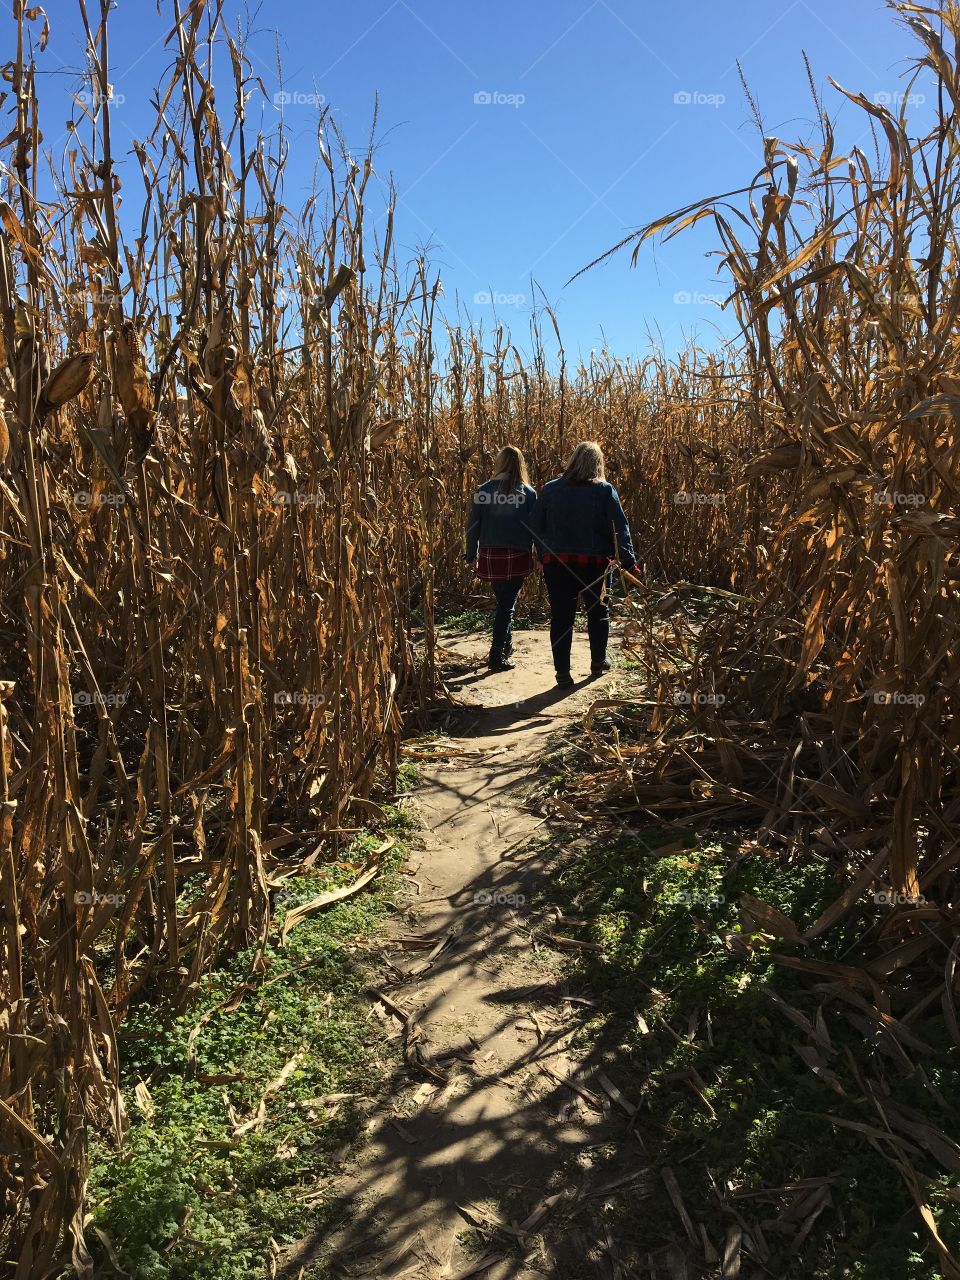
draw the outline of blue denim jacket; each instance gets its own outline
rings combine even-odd
[[[466,559],[471,562],[477,557],[478,547],[500,548],[533,551],[533,540],[530,527],[531,520],[537,501],[536,491],[527,485],[519,485],[512,491],[502,492],[500,479],[492,479],[481,486],[474,495],[467,531]]]
[[[546,484],[541,491],[532,522],[532,527],[539,554],[573,554],[618,557],[625,568],[632,568],[636,562],[629,526],[616,490],[606,481],[570,485],[560,477]]]

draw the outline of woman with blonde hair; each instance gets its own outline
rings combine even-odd
[[[530,486],[524,456],[515,446],[506,446],[499,451],[495,464],[493,477],[482,485],[474,495],[467,529],[465,562],[473,566],[478,577],[491,584],[496,602],[491,649],[488,659],[488,668],[496,673],[511,670],[516,665],[510,660],[513,651],[512,622],[515,606],[525,579],[535,567],[530,523],[537,501],[536,491]]]
[[[573,630],[580,596],[584,600],[591,657],[591,676],[599,676],[612,667],[607,655],[609,624],[606,582],[610,565],[618,556],[624,571],[635,572],[636,563],[629,526],[616,490],[606,479],[603,453],[597,442],[578,443],[562,476],[546,484],[541,491],[533,517],[532,526],[551,606],[551,645],[558,686],[569,689],[574,683],[570,668]]]

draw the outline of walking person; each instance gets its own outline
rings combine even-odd
[[[495,464],[495,473],[474,495],[467,529],[465,562],[474,566],[477,577],[491,584],[496,602],[496,608],[488,667],[493,673],[514,669],[511,657],[513,650],[512,623],[515,606],[524,581],[535,567],[530,523],[537,501],[536,491],[530,486],[525,460],[520,450],[512,445],[500,449]]]
[[[543,486],[534,512],[532,526],[551,607],[551,645],[558,686],[569,689],[575,683],[571,674],[571,648],[577,608],[581,595],[585,606],[591,658],[591,675],[597,677],[612,668],[606,654],[609,636],[609,609],[607,603],[607,579],[609,567],[618,558],[627,573],[637,568],[629,526],[616,489],[606,480],[603,453],[596,442],[583,442],[576,447],[562,476]]]

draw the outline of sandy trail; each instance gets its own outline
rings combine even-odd
[[[552,1174],[572,1155],[589,1165],[589,1149],[623,1132],[623,1118],[602,1114],[542,1069],[570,1078],[582,1067],[564,1049],[578,1022],[558,974],[557,954],[534,943],[535,920],[528,902],[549,872],[550,853],[529,857],[528,838],[547,830],[524,801],[551,734],[600,695],[605,683],[580,678],[574,691],[556,690],[546,633],[528,630],[516,633],[516,670],[491,676],[482,667],[488,642],[478,637],[453,637],[447,647],[473,661],[473,669],[451,682],[455,691],[482,706],[456,716],[454,747],[465,753],[423,765],[417,797],[426,828],[423,851],[412,857],[410,871],[419,892],[394,922],[390,961],[408,977],[383,989],[424,1030],[423,1052],[432,1059],[453,1055],[443,1063],[446,1083],[404,1070],[375,1109],[360,1153],[347,1165],[336,1193],[348,1203],[349,1223],[333,1240],[306,1240],[289,1260],[283,1274],[295,1276],[317,1258],[330,1259],[333,1274],[434,1279],[481,1274],[492,1280],[517,1280],[554,1274],[556,1262],[546,1245],[527,1252],[510,1246],[509,1235],[490,1236],[489,1264],[474,1272],[479,1254],[460,1240],[471,1224],[459,1206],[475,1205],[499,1214],[507,1198],[513,1223],[523,1223],[542,1201]],[[574,677],[590,670],[586,638],[578,633],[574,645]],[[384,1014],[384,1035],[396,1034],[398,1021]],[[584,1275],[612,1274],[599,1263],[585,1266]]]

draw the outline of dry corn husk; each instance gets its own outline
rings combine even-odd
[[[354,278],[355,272],[345,264],[341,264],[328,285],[323,289],[323,304],[329,308],[339,295]]]
[[[50,363],[49,356],[43,344],[36,339],[32,332],[27,332],[17,345],[16,356],[16,374],[18,386],[26,383],[34,388],[44,384],[50,373]]]
[[[859,477],[860,471],[855,465],[835,468],[818,477],[810,484],[805,493],[806,502],[811,502],[827,495],[832,488],[846,485]]]
[[[274,454],[274,444],[266,425],[264,415],[259,408],[255,407],[251,410],[251,426],[253,438],[253,454],[257,461],[264,466],[270,463]]]
[[[403,425],[402,419],[389,419],[372,430],[369,437],[370,448],[378,448],[384,445],[398,434]]]
[[[794,469],[800,466],[802,459],[802,447],[798,442],[775,447],[762,453],[745,467],[746,476],[752,479],[766,473]]]
[[[139,340],[134,327],[130,321],[125,321],[112,334],[112,348],[115,386],[124,412],[128,417],[135,413],[149,410],[152,402],[148,378],[142,362]]]
[[[149,449],[152,438],[153,415],[153,398],[149,379],[143,361],[138,335],[132,321],[126,320],[112,333],[111,344],[114,384],[122,407],[131,429],[131,441],[136,459],[141,459]]]
[[[84,390],[93,372],[95,357],[94,352],[84,351],[69,357],[59,363],[44,384],[41,391],[41,410],[47,412],[55,410],[76,397]]]

